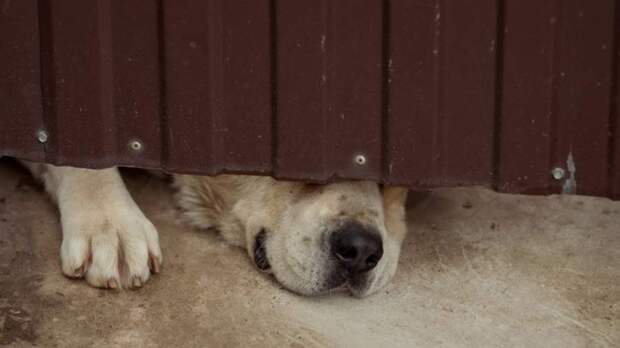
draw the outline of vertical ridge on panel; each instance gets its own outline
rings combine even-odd
[[[325,48],[327,32],[326,13],[328,4],[328,0],[287,0],[285,1],[276,1],[275,9],[276,15],[277,41],[276,50],[277,102],[276,149],[274,165],[277,169],[275,175],[280,178],[304,178],[314,180],[324,180],[330,175],[325,165],[324,148],[327,138],[324,127],[327,121],[326,78],[326,59]]]
[[[588,2],[572,0],[558,2],[558,11],[557,64],[556,68],[557,92],[555,129],[558,137],[553,143],[553,154],[551,166],[563,168],[567,176],[556,183],[556,190],[565,193],[575,193],[593,195],[605,195],[608,191],[608,148],[610,93],[612,57],[609,51],[613,46],[613,36],[614,0],[606,0]]]
[[[362,3],[351,1],[299,1],[281,1],[277,3],[278,23],[278,72],[278,123],[277,127],[278,141],[277,165],[279,177],[315,180],[326,180],[332,178],[357,178],[380,179],[381,169],[381,151],[382,43],[381,39],[382,19],[382,1],[369,0]]]
[[[167,126],[163,135],[167,144],[166,163],[168,171],[208,174],[213,174],[217,171],[213,166],[214,140],[213,114],[221,112],[221,89],[217,84],[222,81],[221,72],[221,24],[218,20],[221,9],[221,0],[198,1],[184,0],[163,0],[163,22],[166,101],[166,116]]]
[[[269,0],[269,13],[270,19],[269,29],[270,43],[269,52],[270,74],[270,104],[271,108],[270,127],[271,127],[270,131],[271,139],[270,138],[271,174],[273,177],[277,177],[279,172],[278,165],[278,119],[279,115],[278,106],[278,51],[279,40],[278,35],[278,15],[279,17],[277,6],[278,0]]]
[[[227,0],[222,2],[220,12],[211,12],[208,21],[221,21],[222,30],[218,39],[220,47],[215,52],[220,55],[222,74],[219,80],[211,80],[212,83],[218,83],[213,87],[221,89],[221,109],[212,115],[214,126],[212,135],[216,145],[213,149],[216,167],[227,172],[269,173],[271,169],[271,107],[270,26],[270,0]]]
[[[325,40],[325,47],[327,51],[327,88],[328,93],[327,124],[325,128],[330,138],[330,147],[325,149],[324,154],[330,160],[329,165],[338,178],[358,178],[378,181],[381,177],[382,120],[383,54],[382,27],[383,11],[382,0],[342,0],[330,2],[329,32]]]
[[[48,121],[49,139],[47,147],[49,161],[58,164],[98,167],[108,166],[114,163],[116,152],[115,144],[116,126],[114,121],[112,77],[114,73],[112,61],[111,15],[110,2],[100,0],[95,3],[76,1],[50,1],[52,38],[53,42],[51,74],[55,78],[52,82],[54,113],[49,115]]]
[[[613,199],[620,199],[620,117],[619,113],[620,91],[620,76],[619,72],[620,66],[620,7],[616,3],[614,13],[615,13],[614,26],[614,48],[610,52],[612,59],[612,68],[613,72],[612,77],[610,99],[610,125],[611,129],[610,136],[609,171],[610,197]]]
[[[385,161],[387,181],[393,184],[400,184],[419,187],[432,185],[438,160],[439,152],[436,136],[438,127],[439,101],[439,75],[440,71],[439,46],[441,23],[439,0],[428,1],[390,0],[389,55],[388,67],[389,71],[389,101]]]
[[[468,1],[400,1],[391,1],[391,45],[390,122],[388,126],[389,141],[386,165],[389,181],[419,187],[491,184],[493,175],[494,139],[495,81],[497,4],[492,0],[485,0],[473,6]]]
[[[440,20],[442,25],[441,38],[443,53],[439,52],[441,61],[441,82],[439,119],[442,134],[440,139],[441,147],[439,175],[445,185],[491,185],[494,173],[494,147],[496,44],[497,5],[496,0],[480,0],[473,6],[471,2],[463,0],[454,1],[441,0]]]
[[[29,0],[10,2],[6,2],[0,14],[0,60],[2,67],[0,71],[0,108],[2,112],[0,119],[0,156],[5,155],[40,161],[44,159],[44,147],[37,140],[37,131],[44,128],[42,107],[40,71],[38,7],[37,1]]]
[[[160,104],[159,96],[160,90],[158,51],[158,5],[156,1],[125,0],[111,2],[112,10],[112,26],[114,77],[114,113],[118,127],[116,149],[118,156],[117,161],[124,164],[155,168],[160,167],[161,157]]]
[[[504,28],[498,28],[503,34],[502,70],[501,99],[501,121],[497,186],[498,191],[541,194],[547,192],[550,178],[549,157],[551,139],[554,135],[551,129],[551,123],[553,92],[554,30],[557,19],[556,7],[553,1],[540,2],[536,0],[504,0]]]

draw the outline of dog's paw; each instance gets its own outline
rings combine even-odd
[[[140,288],[149,278],[151,273],[159,273],[162,261],[162,256],[156,229],[135,205],[121,205],[112,208],[108,207],[98,211],[81,211],[73,216],[63,215],[63,239],[61,250],[62,271],[65,275],[72,278],[83,278],[94,287],[115,289],[120,288]]]

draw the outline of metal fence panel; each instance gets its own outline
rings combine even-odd
[[[617,119],[619,10],[614,0],[587,1],[581,0],[360,0],[123,0],[26,0],[3,3],[0,13],[0,154],[59,164],[99,168],[114,165],[127,165],[186,173],[215,174],[224,172],[266,174],[281,178],[323,182],[338,179],[368,179],[420,188],[463,185],[485,185],[503,192],[541,194],[565,192],[620,198],[620,123]]]

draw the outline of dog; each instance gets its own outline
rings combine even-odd
[[[203,176],[173,175],[173,184],[177,192],[175,196],[186,221],[199,229],[216,229],[227,242],[245,249],[258,269],[270,273],[285,288],[302,295],[317,295],[343,290],[359,298],[374,293],[388,283],[396,271],[402,242],[406,234],[405,209],[407,189],[402,187],[387,187],[368,181],[348,181],[325,184],[279,181],[267,176],[235,175]],[[163,258],[156,229],[132,199],[117,168],[94,170],[21,161],[41,181],[59,209],[63,236],[60,253],[62,271],[67,277],[84,279],[91,286],[111,289],[138,288],[144,285],[152,275],[161,272]]]

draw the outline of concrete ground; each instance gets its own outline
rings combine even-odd
[[[267,276],[256,271],[244,251],[226,245],[214,233],[198,232],[181,224],[171,200],[171,191],[163,181],[133,172],[125,177],[138,203],[159,229],[165,260],[163,273],[153,278],[142,290],[117,292],[97,290],[61,276],[58,253],[61,237],[57,212],[44,193],[23,170],[5,159],[0,164],[0,346],[83,347],[216,347],[220,346],[363,347],[593,347],[620,346],[620,204],[598,198],[558,196],[532,197],[499,194],[483,189],[440,189],[410,206],[408,214],[410,233],[404,244],[399,271],[391,284],[380,293],[362,300],[340,295],[306,299],[283,290]]]

